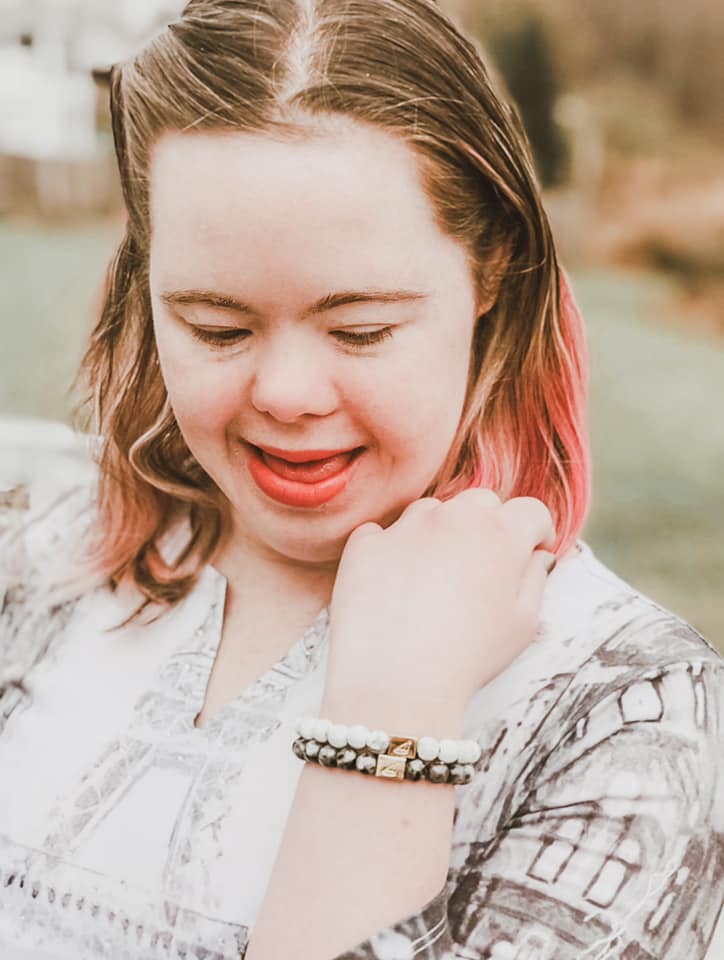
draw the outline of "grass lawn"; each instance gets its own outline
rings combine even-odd
[[[669,290],[664,282],[645,276],[605,272],[574,275],[573,286],[588,322],[592,361],[590,420],[594,460],[594,504],[584,536],[603,561],[636,586],[684,617],[724,650],[724,418],[724,342],[656,324]],[[90,321],[91,305],[119,228],[101,226],[38,230],[34,225],[0,224],[0,266],[3,293],[2,350],[0,354],[0,415],[9,413],[67,419],[71,404],[66,394]]]
[[[590,424],[594,462],[594,502],[584,536],[603,560],[621,576],[687,619],[724,651],[724,418],[724,341],[702,335],[692,335],[657,324],[657,314],[666,309],[667,285],[655,279],[633,275],[600,273],[574,277],[574,287],[587,322],[591,354]]]

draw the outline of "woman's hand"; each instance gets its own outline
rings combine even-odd
[[[535,498],[515,498],[505,503],[491,490],[469,489],[445,502],[430,497],[412,502],[395,523],[385,529],[375,523],[366,523],[354,530],[348,539],[339,564],[330,609],[330,674],[353,690],[358,685],[393,694],[413,684],[423,691],[443,690],[468,699],[516,658],[535,636],[544,585],[551,563],[555,532],[549,510]]]

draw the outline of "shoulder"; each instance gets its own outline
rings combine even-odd
[[[637,675],[644,677],[665,669],[685,664],[707,665],[715,671],[721,670],[724,661],[714,645],[681,617],[631,585],[603,564],[585,543],[579,543],[579,553],[569,565],[563,567],[561,580],[554,585],[544,611],[553,644],[568,641],[568,647],[575,646],[576,677],[579,683],[612,686],[629,681]]]
[[[535,738],[539,744],[558,742],[564,730],[577,723],[601,702],[617,704],[623,696],[623,709],[653,710],[662,695],[661,677],[678,677],[676,698],[699,696],[706,686],[710,708],[724,700],[724,660],[715,647],[690,624],[632,586],[604,565],[584,542],[579,542],[577,550],[557,567],[547,583],[540,614],[538,635],[533,643],[501,674],[479,692],[471,705],[470,721],[483,730],[491,723],[504,723],[515,717],[525,727],[535,728]],[[672,690],[673,679],[666,688]]]
[[[569,672],[582,684],[598,683],[615,686],[618,681],[684,663],[702,663],[720,669],[724,662],[714,645],[685,620],[620,577],[604,564],[584,542],[579,541],[577,552],[552,575],[541,609],[541,646],[551,656],[556,651],[565,651],[565,656],[553,658],[556,663],[567,663]]]
[[[85,537],[89,532],[96,514],[97,469],[92,458],[92,439],[79,436],[63,425],[38,421],[20,422],[0,421],[0,451],[3,455],[0,470],[0,611],[4,608],[9,591],[27,593],[35,582],[49,584],[57,576],[63,577],[82,551]]]

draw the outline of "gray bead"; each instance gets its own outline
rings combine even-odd
[[[416,781],[423,779],[425,764],[420,758],[415,758],[407,761],[405,769],[405,779]]]
[[[305,754],[307,759],[315,761],[317,760],[320,748],[320,743],[312,738],[305,743]]]
[[[349,747],[344,747],[337,750],[336,757],[336,767],[343,769],[351,769],[355,768],[355,763],[357,756],[357,751]]]
[[[305,753],[305,742],[303,738],[299,737],[293,741],[292,746],[292,750],[296,756],[300,759],[304,760],[306,756]]]
[[[457,785],[469,783],[472,777],[472,765],[455,763],[450,768],[450,773],[449,782],[453,783]]]
[[[368,775],[374,773],[377,767],[377,758],[369,753],[362,753],[357,756],[355,764],[357,770],[362,773]]]
[[[448,782],[449,776],[449,768],[447,764],[443,763],[432,763],[428,769],[428,778],[431,783],[443,783]]]
[[[318,756],[318,761],[320,765],[327,767],[332,767],[336,765],[337,750],[338,749],[326,743],[319,751]]]

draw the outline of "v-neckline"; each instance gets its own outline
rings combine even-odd
[[[228,579],[216,568],[208,563],[199,585],[206,597],[211,592],[211,598],[204,606],[206,614],[192,635],[192,643],[185,646],[189,656],[203,658],[205,669],[197,672],[193,691],[189,699],[190,728],[193,734],[202,737],[215,737],[234,713],[268,697],[276,690],[282,691],[315,667],[325,648],[328,637],[329,605],[324,606],[291,645],[285,654],[229,700],[199,727],[194,722],[203,709],[211,673],[221,642]]]

